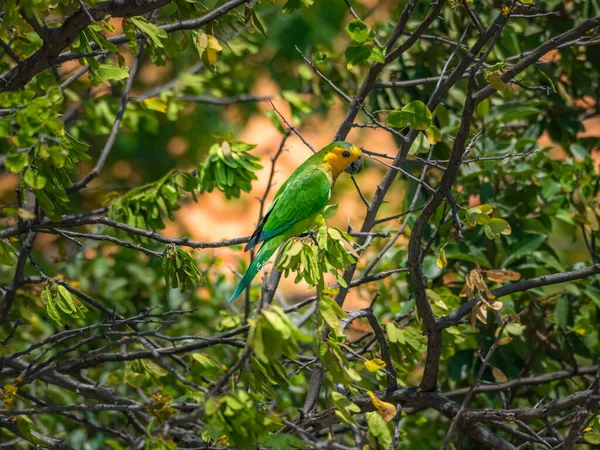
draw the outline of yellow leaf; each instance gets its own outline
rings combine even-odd
[[[436,263],[436,265],[440,268],[446,268],[448,263],[446,257],[444,248],[441,248],[440,251],[440,255],[437,260]]]
[[[217,53],[221,52],[222,48],[219,43],[216,37],[209,35],[202,31],[199,31],[197,36],[196,43],[196,47],[200,56],[209,66],[213,66],[217,59]]]
[[[497,282],[510,281],[516,281],[521,278],[521,274],[517,272],[513,271],[499,270],[487,270],[485,273],[488,280]]]
[[[427,139],[430,144],[435,144],[441,140],[443,136],[442,135],[439,129],[432,125],[429,127],[424,131]]]
[[[215,37],[211,35],[207,35],[208,39],[208,43],[206,51],[207,58],[210,66],[214,65],[217,59],[217,53],[222,51],[222,47],[220,45],[218,41]]]
[[[513,339],[512,337],[504,337],[499,340],[497,345],[500,346],[506,345],[506,344],[510,343]]]
[[[587,427],[582,431],[585,432],[589,432],[593,430],[592,428],[588,426],[589,427]],[[600,421],[600,418],[599,419]]]
[[[161,112],[166,112],[167,108],[167,103],[163,100],[157,97],[152,97],[154,98],[149,98],[145,100],[143,102],[145,106],[152,110],[158,111]]]
[[[386,363],[382,360],[378,358],[373,358],[373,359],[364,363],[365,368],[370,372],[376,372],[380,369],[386,366]]]
[[[505,91],[509,90],[509,86],[503,81],[500,78],[501,72],[494,72],[492,73],[486,73],[484,74],[485,78],[492,87],[496,89],[501,91]]]
[[[508,382],[508,378],[506,376],[501,370],[496,367],[492,367],[492,374],[496,381],[501,382],[499,383],[504,383]]]
[[[392,403],[385,402],[376,397],[371,391],[367,391],[367,392],[371,399],[373,404],[378,412],[380,414],[384,421],[388,422],[394,418],[396,414],[396,409],[395,405],[391,404]]]

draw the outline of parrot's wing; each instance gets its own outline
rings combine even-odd
[[[331,184],[324,172],[317,168],[312,168],[289,179],[281,188],[267,213],[253,234],[245,249],[247,251],[253,248],[258,244],[271,238],[285,231],[301,220],[307,219],[317,213],[325,207],[331,195]]]

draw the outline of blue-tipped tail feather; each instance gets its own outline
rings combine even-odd
[[[240,281],[233,294],[229,300],[228,304],[230,304],[247,288],[258,273],[277,249],[282,241],[282,239],[275,238],[268,241],[264,242],[256,254],[252,262]]]

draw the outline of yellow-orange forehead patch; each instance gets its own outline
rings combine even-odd
[[[351,163],[363,155],[361,151],[357,146],[351,146],[350,148],[338,147],[333,148],[324,158],[324,162],[329,165],[334,176],[335,177],[339,176],[348,166]],[[344,156],[344,152],[349,152],[350,156]]]
[[[340,156],[342,156],[344,152],[349,152],[351,157],[347,157],[352,160],[362,156],[362,152],[357,146],[353,145],[350,147],[335,147],[332,151],[332,153],[334,153]]]

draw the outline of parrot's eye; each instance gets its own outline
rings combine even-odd
[[[349,158],[350,156],[350,152],[346,151],[345,150],[342,154],[343,157],[345,158]]]

